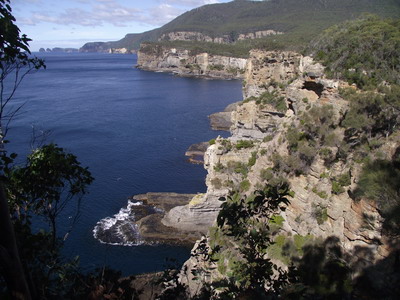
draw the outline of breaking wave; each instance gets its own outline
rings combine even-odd
[[[93,230],[93,236],[102,243],[114,245],[133,246],[139,245],[143,243],[140,238],[137,225],[135,222],[135,207],[144,206],[142,202],[133,200],[129,200],[126,208],[121,208],[119,212],[113,216],[102,219],[97,223]]]

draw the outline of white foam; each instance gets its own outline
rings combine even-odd
[[[105,244],[116,245],[133,246],[142,244],[138,231],[138,226],[134,223],[135,219],[132,210],[132,206],[139,206],[144,204],[139,201],[128,200],[127,208],[121,208],[119,212],[111,217],[107,217],[98,221],[93,230],[93,234],[94,238],[98,239],[101,243]],[[124,222],[126,224],[128,223],[131,228],[136,240],[135,242],[130,241],[126,240],[125,236],[120,227],[116,227],[116,234],[123,242],[118,243],[114,243],[103,241],[98,235],[100,231],[106,231],[112,229],[116,225],[118,221]]]

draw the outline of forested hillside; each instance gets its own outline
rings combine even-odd
[[[202,51],[207,51],[210,47],[215,54],[228,53],[237,56],[247,55],[249,49],[256,47],[265,47],[269,49],[296,48],[303,46],[323,30],[330,26],[348,19],[356,18],[363,13],[372,13],[385,17],[396,17],[400,15],[400,2],[396,0],[284,0],[258,1],[236,1],[226,3],[206,5],[192,10],[183,14],[160,28],[140,34],[129,34],[124,38],[116,42],[94,44],[90,43],[86,44],[82,49],[94,49],[100,45],[104,48],[118,48],[125,47],[129,49],[138,49],[141,43],[145,41],[156,42],[164,33],[184,31],[199,32],[214,37],[229,35],[234,42],[239,34],[253,32],[260,30],[272,30],[283,32],[283,35],[268,37],[260,40],[240,42],[233,47],[222,45],[209,45],[209,43],[191,43],[173,42],[169,44],[192,48],[196,47]]]

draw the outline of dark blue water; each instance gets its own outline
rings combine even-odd
[[[241,99],[241,83],[237,81],[228,81],[182,78],[167,74],[147,72],[134,69],[137,58],[133,55],[79,54],[45,54],[47,69],[28,76],[18,90],[13,103],[17,105],[26,102],[21,115],[12,122],[8,137],[10,141],[9,149],[21,153],[29,152],[33,126],[35,131],[50,130],[51,134],[46,142],[54,142],[76,155],[83,166],[88,166],[95,180],[81,206],[81,214],[78,222],[66,241],[65,254],[72,257],[79,254],[83,268],[90,269],[105,264],[129,274],[161,270],[165,265],[165,257],[181,260],[188,258],[189,249],[166,246],[137,246],[131,247],[103,245],[93,238],[92,230],[98,220],[116,213],[127,204],[127,197],[145,192],[172,192],[191,193],[204,192],[206,188],[204,182],[206,173],[202,166],[188,164],[183,154],[191,144],[208,140],[224,133],[210,130],[207,115],[222,110],[227,105]],[[69,223],[68,214],[59,221],[61,226]]]

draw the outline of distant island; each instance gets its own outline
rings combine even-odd
[[[75,48],[64,48],[56,47],[51,49],[49,48],[41,48],[40,47],[39,52],[43,53],[44,52],[49,52],[66,53],[75,53],[79,52],[79,49]]]

